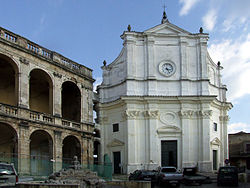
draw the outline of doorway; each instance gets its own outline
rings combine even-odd
[[[161,141],[161,162],[162,166],[173,166],[177,168],[177,142],[176,140],[174,141]]]
[[[118,152],[113,152],[113,158],[114,170],[114,174],[121,174],[121,155],[120,151]]]
[[[213,170],[217,170],[217,150],[213,150]]]

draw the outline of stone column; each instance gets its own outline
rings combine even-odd
[[[179,113],[180,118],[181,122],[182,130],[182,167],[189,167],[194,165],[191,156],[192,148],[195,152],[195,148],[193,148],[194,146],[190,143],[191,137],[196,135],[192,135],[191,126],[190,120],[193,115],[194,112],[191,110],[181,110]]]
[[[54,162],[53,171],[54,172],[58,171],[62,169],[62,154],[63,156],[62,149],[63,146],[61,136],[62,132],[60,131],[58,131],[54,130],[54,151],[53,158]]]
[[[127,121],[127,146],[126,144],[128,160],[127,173],[129,173],[137,169],[138,164],[138,160],[137,158],[138,154],[137,141],[137,137],[136,133],[137,133],[136,119],[139,115],[139,111],[133,110],[126,110],[125,114]]]
[[[18,170],[20,175],[30,175],[30,133],[29,126],[28,122],[20,122],[19,125],[19,129],[18,146]]]
[[[200,159],[198,162],[199,171],[204,172],[212,172],[212,162],[211,157],[210,136],[210,124],[211,126],[210,118],[212,114],[212,110],[202,110],[198,112],[198,116],[199,115],[201,120],[200,122],[201,124],[199,125],[201,130],[200,131],[200,140],[199,142],[201,146],[199,147],[200,149],[199,153]]]
[[[144,112],[145,120],[147,122],[146,125],[146,136],[145,134],[146,149],[145,153],[146,165],[150,171],[151,170],[156,169],[159,164],[157,163],[158,159],[158,156],[156,155],[160,155],[160,153],[157,149],[157,131],[157,123],[159,115],[159,111],[157,110],[149,110]]]

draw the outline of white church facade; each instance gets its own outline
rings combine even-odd
[[[186,166],[197,166],[199,171],[210,172],[218,168],[228,156],[227,141],[228,112],[233,106],[226,100],[226,86],[221,83],[221,72],[222,67],[219,62],[215,64],[209,55],[207,48],[208,34],[202,32],[202,28],[199,33],[193,34],[178,27],[168,21],[165,14],[161,24],[142,32],[131,31],[129,27],[122,35],[123,47],[118,57],[110,64],[102,66],[103,74],[103,83],[97,87],[99,102],[97,106],[98,116],[101,132],[101,154],[109,156],[113,164],[113,173],[130,173],[137,169],[154,169],[160,166],[175,166],[180,169]]]

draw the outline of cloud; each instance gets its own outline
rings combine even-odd
[[[233,123],[228,125],[228,132],[229,134],[236,133],[242,131],[249,133],[250,133],[250,125],[245,123],[239,122],[237,123]]]
[[[212,58],[216,61],[221,61],[222,65],[225,69],[222,71],[222,75],[223,83],[227,84],[228,92],[227,91],[229,101],[233,102],[237,102],[237,98],[238,99],[250,93],[250,86],[249,82],[250,78],[250,55],[249,51],[250,47],[250,33],[246,36],[241,36],[233,40],[225,39],[218,43],[211,44],[208,50]]]
[[[94,85],[94,91],[96,91],[98,84],[99,86],[102,82],[102,77],[97,77],[95,82],[94,83],[93,87]]]
[[[234,32],[238,30],[241,26],[245,24],[249,24],[250,13],[249,9],[250,5],[250,1],[248,0],[236,0],[238,1],[232,0],[219,0],[221,1],[215,0],[211,0],[208,2],[210,8],[202,20],[205,27],[207,24],[207,28],[211,29],[208,31],[212,31],[216,23],[215,20],[220,20],[221,24],[219,26],[220,31],[225,32],[229,32],[227,31]],[[215,9],[216,11],[217,9],[217,14],[213,15]],[[216,15],[216,19],[212,17]]]
[[[214,9],[210,9],[202,19],[203,25],[203,27],[209,31],[212,31],[213,30],[215,25],[217,21],[217,11]]]
[[[179,0],[179,3],[184,5],[182,7],[181,9],[179,14],[181,15],[179,16],[183,16],[188,14],[192,7],[194,7],[194,5],[198,3],[200,0]]]

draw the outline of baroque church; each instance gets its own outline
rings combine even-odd
[[[227,102],[226,95],[227,87],[221,83],[221,72],[223,68],[219,62],[215,63],[210,56],[207,49],[208,34],[203,32],[202,27],[198,33],[191,33],[169,22],[164,10],[161,24],[141,32],[132,31],[130,26],[121,36],[123,43],[123,47],[117,58],[107,66],[105,61],[102,67],[103,73],[103,82],[96,88],[99,102],[95,106],[98,121],[101,131],[101,154],[110,156],[113,166],[113,173],[130,173],[137,169],[155,169],[159,166],[174,166],[178,168],[196,166],[200,172],[211,172],[217,170],[219,166],[224,164],[224,160],[228,158],[228,142],[227,129],[229,117],[228,112],[232,107],[231,103]]]
[[[201,28],[199,33],[190,33],[169,22],[164,11],[161,24],[142,32],[132,31],[130,26],[122,35],[123,47],[117,58],[111,64],[103,63],[103,81],[97,88],[97,93],[93,92],[93,85],[92,70],[67,58],[60,54],[45,48],[19,35],[0,27],[0,160],[14,163],[20,175],[46,175],[59,170],[70,164],[74,156],[78,157],[80,163],[84,165],[99,164],[109,158],[112,163],[113,173],[130,173],[137,169],[155,169],[159,166],[174,166],[180,169],[188,166],[197,166],[199,171],[210,172],[217,169],[228,158],[227,139],[228,111],[232,108],[232,104],[226,100],[226,86],[221,83],[222,64],[213,62],[207,50],[208,35]],[[96,112],[96,123],[93,122],[93,107]]]

